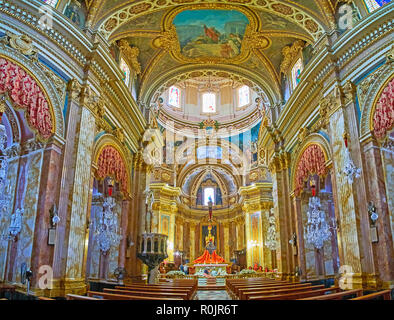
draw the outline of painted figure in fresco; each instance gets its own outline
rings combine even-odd
[[[208,28],[205,24],[204,26],[204,29],[205,35],[211,39],[214,43],[218,43],[220,35],[220,34],[215,28],[215,27]]]
[[[80,28],[84,27],[85,21],[85,13],[83,12],[82,5],[82,1],[72,0],[67,6],[64,12],[64,15],[71,19],[73,23],[77,24]]]

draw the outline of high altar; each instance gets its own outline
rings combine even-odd
[[[212,201],[209,201],[208,205],[209,209],[209,217],[208,221],[211,223],[208,226],[208,234],[205,238],[205,242],[206,248],[202,256],[194,260],[194,264],[195,270],[197,275],[203,275],[205,270],[209,270],[211,276],[223,276],[227,274],[227,267],[231,266],[231,264],[225,263],[225,259],[220,256],[216,253],[215,237],[212,233]]]

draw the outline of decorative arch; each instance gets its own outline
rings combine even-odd
[[[49,139],[55,131],[56,124],[52,106],[50,100],[45,92],[33,76],[28,71],[9,59],[0,56],[0,94],[4,94],[7,95],[15,107],[24,110],[29,125],[39,136],[45,140]]]
[[[394,78],[394,71],[391,63],[387,63],[371,74],[372,80],[368,84],[368,90],[361,93],[362,89],[358,89],[358,94],[359,100],[363,100],[361,98],[365,97],[365,98],[360,106],[361,113],[360,126],[360,137],[364,137],[373,132],[374,128],[373,123],[374,112],[375,112],[378,101],[383,91],[386,87],[389,82]],[[362,97],[360,96],[362,93]]]
[[[296,196],[297,196],[301,193],[303,189],[304,183],[308,177],[312,174],[316,174],[320,176],[325,176],[327,173],[327,163],[329,159],[328,154],[328,149],[323,145],[325,144],[317,141],[316,137],[311,137],[309,141],[305,143],[299,154],[296,158],[292,169],[293,175],[293,189]]]
[[[383,87],[374,106],[374,111],[371,113],[372,117],[371,123],[373,132],[375,136],[378,140],[383,140],[386,136],[389,131],[393,128],[394,122],[394,77],[392,77],[390,81],[385,85]]]
[[[26,72],[36,83],[41,90],[48,103],[51,116],[52,116],[53,126],[52,132],[63,139],[65,131],[65,122],[63,114],[64,104],[64,96],[61,96],[65,89],[65,82],[61,93],[59,78],[49,69],[44,65],[24,55],[17,49],[12,48],[5,43],[0,43],[0,59],[2,58],[10,61]],[[37,136],[41,138],[41,135]]]
[[[144,93],[142,100],[148,105],[155,102],[166,90],[174,84],[185,80],[203,76],[216,76],[230,79],[249,86],[253,91],[261,93],[262,97],[267,98],[271,106],[280,100],[280,89],[270,76],[263,78],[248,70],[239,66],[232,65],[231,68],[224,65],[216,65],[213,67],[201,64],[196,64],[194,65],[183,65],[173,69],[166,73],[159,76],[152,82],[145,81],[141,86],[140,90],[140,94]]]
[[[95,147],[94,154],[95,163],[97,167],[96,172],[96,177],[101,180],[107,177],[112,177],[119,183],[121,191],[125,196],[130,194],[130,177],[126,166],[127,160],[127,156],[122,147],[113,137],[108,135],[104,135],[97,142]]]

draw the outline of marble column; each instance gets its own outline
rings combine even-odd
[[[229,244],[230,236],[229,224],[228,222],[223,224],[224,232],[224,257],[223,257],[227,263],[228,262],[230,261],[230,248]]]
[[[86,228],[89,198],[91,192],[90,187],[92,156],[96,126],[95,116],[91,110],[94,106],[93,96],[88,85],[82,88],[77,82],[71,81],[69,87],[68,124],[63,166],[62,186],[59,199],[59,215],[62,221],[58,226],[56,241],[54,261],[54,290],[53,295],[57,296],[69,293],[83,293],[87,290],[83,271],[83,264],[85,244]]]
[[[34,242],[32,254],[31,270],[33,271],[33,276],[32,287],[34,287],[38,284],[37,280],[40,276],[38,271],[40,267],[45,265],[52,266],[53,247],[48,244],[48,230],[51,225],[50,209],[57,203],[56,198],[58,193],[59,185],[58,181],[60,177],[61,162],[62,158],[62,149],[64,142],[61,138],[54,137],[50,143],[45,148],[43,155],[43,169],[41,174],[40,189],[40,195],[37,209],[36,224],[40,228],[35,228],[34,233]]]
[[[392,228],[386,190],[381,153],[378,143],[374,139],[370,139],[369,141],[363,144],[363,151],[365,172],[367,191],[368,202],[372,201],[379,216],[376,222],[378,239],[378,243],[373,243],[374,261],[379,278],[378,287],[389,288],[394,284],[394,249],[392,233]],[[393,195],[389,193],[389,197]]]
[[[284,198],[289,194],[289,190],[286,185],[287,179],[283,177],[288,174],[287,173],[286,165],[285,167],[277,157],[270,165],[272,174],[273,184],[273,194],[274,212],[276,220],[277,234],[277,238],[279,242],[278,248],[276,251],[278,272],[284,280],[289,278],[292,271],[291,268],[291,252],[289,252],[289,224],[287,202]]]
[[[351,287],[356,288],[365,287],[376,288],[376,276],[373,261],[373,255],[370,236],[364,175],[354,181],[352,185],[348,183],[347,179],[342,172],[345,165],[345,153],[346,149],[344,141],[344,133],[348,134],[349,145],[350,153],[356,167],[362,167],[360,145],[358,141],[358,127],[354,97],[354,88],[350,82],[346,86],[341,88],[337,87],[334,92],[330,101],[327,103],[327,97],[323,102],[323,108],[329,106],[329,128],[330,140],[332,147],[332,156],[334,171],[333,180],[335,180],[336,192],[334,192],[336,207],[340,222],[339,243],[340,241],[339,249],[342,250],[341,259],[341,266],[347,266],[348,269],[352,269],[351,278],[347,279],[352,282]],[[366,168],[363,168],[364,174]]]
[[[298,250],[297,255],[297,262],[301,273],[300,277],[301,281],[306,279],[307,272],[306,268],[305,245],[304,236],[303,217],[301,207],[301,200],[300,198],[293,195],[293,206],[296,219],[296,230]]]
[[[196,249],[195,243],[195,239],[196,229],[197,223],[193,222],[191,222],[189,223],[190,233],[190,262],[192,262],[197,258],[195,255],[195,247]]]
[[[130,205],[130,200],[128,199],[124,199],[123,201],[122,199],[121,216],[121,220],[120,218],[121,224],[120,223],[121,231],[121,235],[122,237],[119,248],[118,265],[120,268],[124,268],[126,265],[126,260],[127,240],[128,233],[127,232],[128,228]]]

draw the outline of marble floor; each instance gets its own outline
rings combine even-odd
[[[232,300],[228,294],[225,290],[217,290],[213,291],[207,290],[203,290],[205,291],[198,291],[197,294],[198,300]]]

